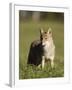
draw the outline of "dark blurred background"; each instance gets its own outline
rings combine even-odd
[[[26,11],[20,10],[19,15],[19,19],[22,21],[26,21],[31,20],[35,21],[48,20],[54,20],[63,21],[64,19],[64,13],[60,13],[52,12],[46,12],[32,11]]]

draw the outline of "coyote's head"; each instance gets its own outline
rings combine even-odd
[[[48,45],[52,39],[52,32],[50,27],[47,32],[44,32],[44,31],[41,27],[40,32],[40,39],[42,46]]]

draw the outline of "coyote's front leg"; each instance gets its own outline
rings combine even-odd
[[[42,57],[42,69],[44,69],[45,61],[45,57],[43,55]]]
[[[54,68],[54,56],[53,56],[50,58],[51,62],[51,67]]]
[[[54,60],[51,60],[51,67],[54,68]]]

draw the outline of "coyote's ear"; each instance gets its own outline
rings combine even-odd
[[[43,28],[40,29],[40,34],[43,34],[44,30],[43,32]]]
[[[48,34],[52,35],[52,31],[50,27],[48,30]]]

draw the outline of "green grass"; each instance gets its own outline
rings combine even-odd
[[[61,22],[55,21],[46,21],[36,22],[30,21],[26,22],[20,21],[19,28],[19,79],[25,79],[38,78],[42,78],[57,77],[63,77],[64,75],[64,26],[63,22],[59,21]],[[40,34],[39,30],[42,26],[45,30],[50,26],[52,29],[54,41],[56,48],[56,52],[54,61],[55,63],[55,67],[52,69],[50,65],[50,63],[46,64],[44,69],[42,71],[42,69],[35,66],[33,66],[27,65],[27,60],[30,47],[31,42],[37,39],[39,39],[39,34]]]

